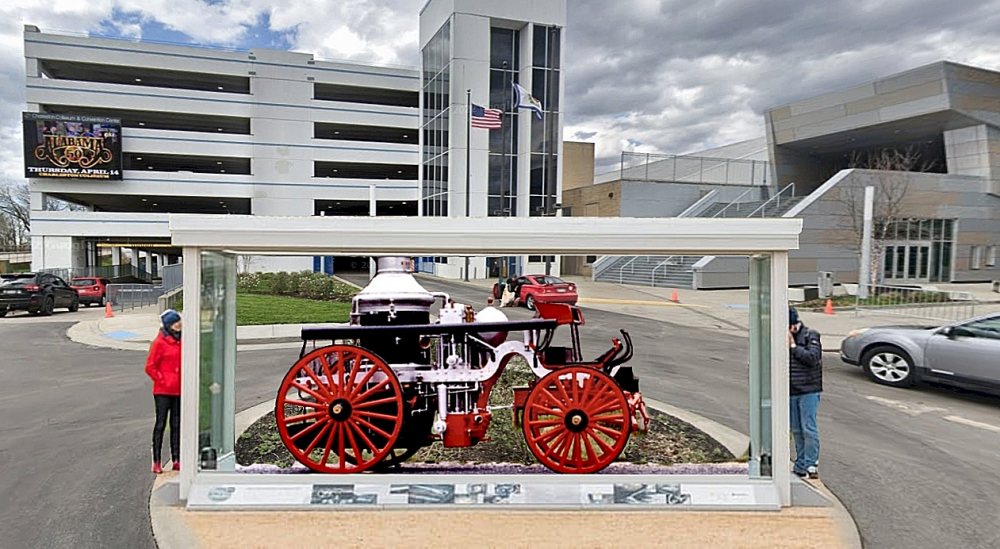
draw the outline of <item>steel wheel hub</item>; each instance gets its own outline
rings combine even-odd
[[[589,418],[582,410],[574,409],[566,414],[564,422],[567,429],[575,433],[583,432],[587,427],[589,423]]]
[[[342,398],[333,401],[329,406],[329,410],[328,412],[331,418],[336,421],[345,421],[352,415],[352,408],[350,402]]]

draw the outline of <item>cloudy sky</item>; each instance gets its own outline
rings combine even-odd
[[[762,111],[771,106],[944,59],[1000,70],[1000,0],[826,0],[820,3],[800,0],[569,0],[566,82],[566,139],[594,141],[601,166],[611,166],[621,150],[682,154],[763,135]],[[322,58],[405,65],[417,65],[417,14],[424,0],[167,0],[0,0],[0,131],[7,136],[20,136],[20,114],[24,109],[22,24],[33,24],[48,32],[82,33],[243,48],[266,47],[311,52]],[[19,178],[23,172],[19,138],[0,141],[0,176]]]

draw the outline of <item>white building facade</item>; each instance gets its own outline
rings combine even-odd
[[[421,193],[420,212],[422,216],[477,217],[507,217],[558,216],[562,186],[563,81],[563,43],[566,18],[566,0],[492,2],[488,0],[429,0],[420,12],[421,88]],[[512,257],[440,258],[423,258],[420,269],[450,277],[485,278],[532,272],[558,273],[559,262],[556,256],[516,256]],[[502,128],[489,130],[469,127],[467,104],[502,110]],[[517,83],[542,103],[543,115],[539,118],[529,110],[516,108],[512,83]]]
[[[49,34],[27,25],[24,33],[27,111],[122,119],[123,180],[31,179],[32,239],[32,269],[78,269],[95,265],[110,247],[112,262],[131,261],[152,272],[161,265],[179,260],[179,251],[169,247],[168,213],[288,216],[350,215],[417,215],[420,195],[418,176],[419,75],[418,70],[321,61],[307,54],[267,50],[237,51]],[[334,258],[258,258],[254,269],[334,271]],[[55,210],[49,197],[76,203],[85,211]],[[347,258],[337,258],[338,268],[350,268]],[[366,260],[353,265],[367,271]]]

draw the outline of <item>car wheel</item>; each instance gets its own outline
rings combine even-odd
[[[103,295],[102,295],[98,304],[101,307],[105,307],[106,305],[106,297]]]
[[[78,299],[73,300],[73,301],[68,308],[69,312],[76,312],[79,310],[79,306],[80,304]]]
[[[534,311],[535,309],[535,299],[533,295],[528,295],[525,300],[525,305],[528,310]]]
[[[5,317],[8,313],[8,310],[6,309],[2,309],[4,310],[0,310],[0,318],[1,318]]]
[[[911,358],[906,352],[894,346],[886,345],[873,348],[866,353],[862,359],[863,368],[867,375],[874,381],[880,384],[897,387],[912,387],[916,381],[915,367]]]
[[[45,298],[41,306],[40,313],[43,316],[48,316],[52,315],[55,307],[54,303],[54,298],[50,296]]]

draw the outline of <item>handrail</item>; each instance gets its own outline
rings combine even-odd
[[[619,284],[623,283],[623,274],[625,267],[629,266],[632,270],[629,272],[634,273],[634,268],[632,265],[640,256],[633,256],[631,259],[619,268]]]
[[[791,182],[769,199],[762,204],[747,216],[749,218],[754,216],[759,210],[761,213],[761,218],[765,217],[766,208],[771,202],[776,200],[776,203],[780,209],[780,198],[783,193],[790,188],[791,190],[791,196],[794,197],[795,189],[795,183]]]
[[[737,203],[748,194],[757,188],[752,187],[747,189],[718,212],[712,216],[714,218],[719,217],[727,210],[732,206]]]
[[[695,217],[691,213],[702,208],[702,205],[715,197],[720,191],[716,189],[717,190],[712,190],[676,216],[674,217]]]

